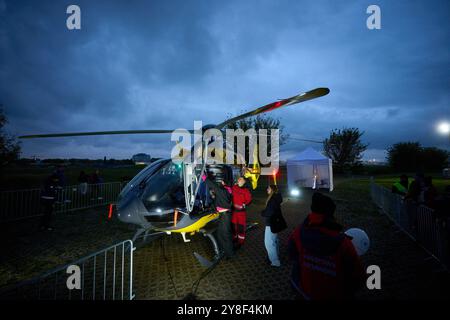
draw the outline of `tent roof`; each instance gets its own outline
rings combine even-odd
[[[288,162],[295,161],[295,162],[300,161],[326,161],[329,159],[323,155],[312,148],[310,147],[308,148],[302,152],[287,160]]]

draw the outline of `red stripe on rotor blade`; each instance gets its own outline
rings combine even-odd
[[[284,105],[288,102],[288,99],[284,100],[275,102],[268,106],[271,106],[264,112],[268,112],[278,108]]]

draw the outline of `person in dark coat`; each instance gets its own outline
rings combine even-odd
[[[405,197],[405,199],[411,200],[417,203],[423,203],[424,179],[425,181],[423,173],[416,173],[415,178],[411,183],[409,187],[408,191]]]
[[[335,205],[332,199],[322,194],[315,192],[312,198],[311,212],[302,224],[296,228],[289,239],[288,247],[290,257],[293,262],[291,283],[307,300],[337,300],[353,298],[356,291],[364,285],[366,276],[363,266],[350,237],[343,232],[343,227],[334,220]]]
[[[41,221],[40,228],[45,230],[52,231],[53,229],[51,223],[53,212],[54,204],[56,200],[57,196],[57,192],[59,188],[59,178],[57,174],[53,174],[47,178],[41,191],[41,205],[42,217]]]
[[[85,172],[86,171],[81,171],[79,176],[78,179],[80,193],[83,195],[86,195],[88,187],[89,177]]]
[[[213,206],[220,214],[217,232],[218,243],[221,254],[226,258],[232,258],[234,255],[232,227],[231,218],[232,198],[230,189],[226,187],[225,183],[222,180],[220,183],[213,181],[210,177],[203,176],[204,181],[213,195]]]
[[[438,196],[438,192],[434,185],[433,184],[431,175],[424,178],[424,205],[430,208],[435,209],[435,203]]]
[[[100,171],[97,169],[90,177],[90,181],[89,181],[91,185],[91,190],[93,197],[91,200],[102,200],[103,198],[101,194],[101,184],[103,183],[103,179],[100,176]]]
[[[283,200],[281,195],[278,191],[277,185],[269,185],[267,191],[268,197],[266,201],[266,208],[260,213],[264,217],[265,225],[265,238],[264,242],[270,264],[274,267],[280,267],[281,265],[278,252],[278,238],[277,234],[271,231],[271,219],[274,215],[281,214],[281,204]]]

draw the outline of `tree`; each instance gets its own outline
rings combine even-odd
[[[420,153],[422,148],[419,142],[400,142],[402,143],[397,143],[387,149],[388,154],[387,159],[389,164],[395,171],[412,172],[416,170],[418,166]]]
[[[395,144],[388,148],[388,155],[387,157],[389,165],[397,172],[438,171],[445,167],[448,159],[448,152],[434,147],[422,147],[419,142],[401,142]]]
[[[9,135],[4,131],[4,127],[8,122],[6,117],[1,106],[0,107],[0,168],[18,159],[20,154],[20,145],[15,138]]]
[[[279,129],[279,146],[285,144],[290,135],[284,133],[284,127],[281,123],[280,119],[271,117],[265,114],[254,117],[246,118],[230,124],[224,129],[235,129],[233,130],[241,129],[245,131],[249,129],[255,129],[258,134],[259,129],[268,129],[267,134],[267,155],[270,156],[272,151],[271,144],[271,134],[270,129]],[[249,149],[249,140],[250,139],[246,138],[245,153],[245,159],[248,164],[250,154]]]
[[[425,172],[435,172],[440,171],[448,165],[449,152],[435,147],[424,147],[422,150],[420,160],[421,158],[421,170]]]
[[[330,158],[331,158],[334,164],[336,172],[342,172],[348,169],[353,169],[361,164],[362,153],[366,150],[368,145],[362,143],[361,138],[364,132],[360,132],[358,128],[343,128],[342,130],[335,129],[331,131],[329,138],[325,139],[323,143],[324,153]]]

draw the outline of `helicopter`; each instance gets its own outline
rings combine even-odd
[[[148,165],[135,176],[121,191],[115,204],[117,218],[122,222],[137,225],[138,229],[133,238],[133,242],[144,233],[147,237],[149,230],[155,233],[176,234],[181,234],[184,242],[191,241],[186,236],[201,233],[211,240],[216,256],[219,256],[219,249],[213,233],[214,228],[208,227],[219,218],[220,213],[213,207],[211,196],[202,178],[206,176],[218,183],[223,182],[227,185],[232,185],[235,171],[231,165],[208,163],[207,158],[208,147],[211,142],[202,140],[203,152],[201,156],[202,161],[191,163],[187,161],[175,161],[171,158],[158,160]],[[223,130],[228,126],[242,119],[275,110],[286,106],[303,102],[326,95],[331,91],[327,88],[317,88],[285,99],[281,99],[250,111],[228,119],[217,125],[206,125],[202,127],[202,132],[211,129]],[[82,136],[136,134],[163,134],[172,133],[174,130],[124,130],[122,131],[107,131],[39,134],[18,136],[22,139],[49,138]],[[240,173],[250,181],[252,189],[256,189],[261,170],[258,161],[254,161],[252,167],[243,166]]]

